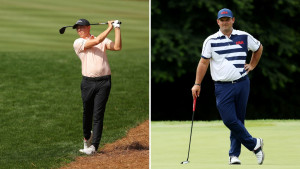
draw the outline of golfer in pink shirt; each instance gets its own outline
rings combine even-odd
[[[76,53],[81,61],[82,74],[81,93],[83,104],[83,124],[84,144],[84,148],[79,151],[88,155],[96,153],[99,146],[102,134],[104,114],[107,101],[110,93],[111,85],[111,72],[106,53],[106,50],[119,51],[122,47],[120,26],[120,22],[118,20],[112,21],[108,21],[108,25],[107,29],[96,37],[90,34],[90,23],[85,19],[79,19],[73,27],[77,32],[80,38],[75,40],[73,46]],[[115,35],[115,40],[113,41],[107,38],[108,34],[114,29]]]

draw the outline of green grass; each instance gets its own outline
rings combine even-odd
[[[300,168],[300,147],[299,143],[300,137],[300,120],[262,120],[252,121],[248,120],[246,123],[246,127],[252,136],[257,137],[262,137],[264,140],[264,151],[266,155],[264,163],[261,167],[257,163],[255,155],[242,146],[242,152],[239,159],[243,162],[241,166],[228,166],[228,153],[230,144],[229,137],[229,130],[225,127],[221,121],[206,122],[198,121],[194,122],[189,164],[180,164],[181,161],[185,161],[187,157],[191,122],[151,122],[151,169],[163,169],[170,168],[175,169],[179,168],[194,169],[202,168],[209,169],[240,168],[245,169],[261,168],[266,169],[296,169]]]
[[[76,31],[71,28],[67,28],[65,34],[61,35],[59,33],[59,29],[64,26],[73,25],[79,18],[86,18],[92,23],[104,22],[116,19],[122,21],[121,30],[122,28],[123,47],[127,49],[133,49],[148,48],[149,24],[149,1],[123,0],[113,0],[109,1],[105,0],[50,0],[12,0],[1,0],[0,11],[0,21],[4,24],[1,24],[0,31],[3,32],[2,37],[3,41],[0,41],[0,51],[51,51],[66,50],[71,51],[74,38],[77,37]],[[107,28],[103,25],[92,26],[92,34],[97,35]],[[110,34],[108,38],[114,38]]]
[[[118,19],[122,21],[122,29],[123,49],[117,52],[108,51],[108,57],[112,71],[112,88],[105,115],[103,135],[100,146],[114,141],[124,136],[129,129],[135,126],[148,118],[149,110],[148,102],[149,94],[149,47],[148,1],[126,1],[118,0],[108,1],[90,0],[86,1],[32,0],[25,1],[19,0],[2,0],[0,8],[0,21],[5,24],[1,25],[0,31],[4,33],[0,46],[0,114],[0,168],[57,168],[73,160],[79,155],[78,151],[82,146],[82,105],[80,93],[81,71],[81,62],[74,52],[72,45],[77,36],[76,32],[69,27],[63,36],[58,31],[62,26],[73,25],[78,19],[83,18],[89,19],[91,23],[98,22],[104,22],[111,19]],[[105,30],[107,26],[92,26],[92,33],[96,35]],[[113,31],[109,37],[114,40]]]

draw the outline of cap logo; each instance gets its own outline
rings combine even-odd
[[[223,11],[223,12],[220,13],[222,14],[228,14],[228,12],[227,11]]]

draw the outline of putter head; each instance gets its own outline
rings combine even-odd
[[[188,164],[190,162],[188,161],[182,161],[181,164]]]
[[[66,27],[63,27],[59,30],[60,34],[64,34]]]

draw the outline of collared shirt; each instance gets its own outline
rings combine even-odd
[[[79,38],[74,41],[74,42],[73,46],[76,54],[77,54],[81,61],[82,69],[82,75],[88,77],[98,77],[108,75],[112,74],[111,73],[111,72],[106,53],[106,44],[108,44],[112,42],[111,40],[107,38],[102,42],[88,49],[84,48],[85,44],[88,39]],[[91,37],[94,38],[93,34]]]
[[[247,52],[250,50],[254,52],[258,50],[261,43],[248,33],[246,32],[233,29],[230,37],[225,36],[220,30],[216,33],[210,36],[204,41],[202,51],[202,57],[206,59],[210,59],[210,68],[212,79],[215,81],[231,81],[236,80],[246,75],[247,73],[244,68],[246,62]]]

